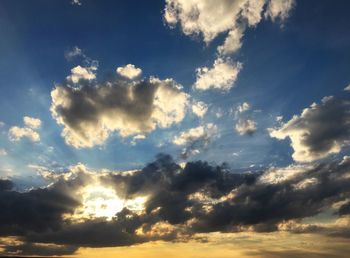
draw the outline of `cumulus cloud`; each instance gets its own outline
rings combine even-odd
[[[203,102],[201,101],[197,101],[199,102],[194,102],[192,105],[192,112],[196,115],[201,118],[205,115],[208,110],[208,106]]]
[[[294,115],[292,119],[277,128],[270,128],[269,130],[270,136],[281,140],[289,137],[294,152],[292,156],[295,161],[308,162],[324,158],[330,155],[330,154],[339,153],[343,147],[350,144],[350,101],[345,99],[338,99],[334,97],[326,97],[318,104],[314,103],[309,107],[304,109],[300,115]]]
[[[304,218],[310,218],[337,206],[335,215],[345,219],[349,212],[350,159],[346,158],[316,165],[304,166],[290,166],[286,168],[274,168],[254,173],[234,173],[226,166],[214,166],[202,161],[190,162],[182,166],[175,163],[170,156],[162,154],[155,161],[136,171],[126,172],[91,171],[82,165],[73,166],[66,171],[57,175],[49,186],[22,192],[15,191],[13,182],[5,179],[0,180],[0,204],[2,208],[0,215],[0,236],[20,237],[21,242],[17,244],[9,244],[2,249],[8,252],[26,255],[72,253],[80,247],[101,247],[126,246],[156,240],[170,241],[175,240],[186,241],[197,233],[214,232],[289,231],[294,233],[303,232],[341,235],[345,237],[350,235],[347,224],[339,225],[335,228],[318,230],[309,223],[300,228],[294,223]],[[79,220],[73,219],[77,211],[84,207],[81,191],[97,183],[109,189],[113,189],[122,201],[142,196],[148,196],[142,209],[138,211],[125,207],[117,212],[111,220],[89,216]],[[34,245],[39,248],[27,248],[27,244]],[[25,208],[26,212],[19,212]]]
[[[33,129],[24,127],[25,128],[14,126],[9,129],[9,139],[12,141],[19,141],[23,138],[27,138],[29,140],[33,142],[37,142],[40,141],[40,135],[35,131]]]
[[[206,67],[198,68],[197,70],[196,81],[194,87],[199,90],[207,90],[211,88],[221,89],[226,91],[232,88],[237,78],[238,74],[242,67],[241,63],[234,63],[230,60],[226,60],[220,58],[216,59],[212,68]]]
[[[250,135],[254,134],[254,133],[257,129],[257,123],[254,121],[250,119],[239,119],[235,126],[235,128],[236,132],[240,135]]]
[[[238,27],[242,24],[242,19],[246,19],[247,26],[254,26],[260,22],[265,5],[267,5],[267,15],[273,19],[279,17],[284,20],[289,14],[294,4],[294,0],[239,0],[235,1],[225,0],[220,1],[184,0],[166,0],[166,4],[164,12],[164,19],[170,26],[174,26],[179,23],[183,32],[185,35],[201,35],[207,44],[220,34],[234,29]]]
[[[294,6],[294,0],[238,0],[234,1],[226,0],[217,1],[203,0],[166,0],[166,4],[164,10],[164,20],[170,27],[174,27],[179,24],[183,33],[189,36],[201,36],[206,44],[208,44],[221,34],[225,33],[227,34],[222,44],[217,47],[218,56],[213,65],[212,70],[206,67],[197,69],[197,80],[195,83],[195,89],[207,90],[212,88],[228,90],[231,88],[241,68],[240,64],[233,65],[227,62],[223,62],[222,59],[236,52],[241,48],[245,30],[249,27],[255,27],[262,19],[265,8],[265,17],[274,21],[278,19],[283,22],[289,15]]]
[[[51,92],[52,101],[51,108],[51,112],[57,123],[64,126],[62,134],[67,144],[71,145],[77,148],[90,147],[103,144],[111,134],[116,131],[123,137],[149,133],[157,128],[166,128],[181,122],[185,115],[188,103],[188,95],[181,90],[181,86],[171,79],[162,80],[155,78],[151,78],[146,80],[135,82],[128,82],[121,80],[114,80],[100,84],[79,84],[79,87],[72,87],[68,84],[57,85],[55,89]]]
[[[142,71],[140,68],[134,67],[136,66],[132,64],[128,64],[122,67],[118,67],[116,70],[117,74],[119,74],[119,75],[129,79],[133,79],[139,77],[141,75]]]
[[[295,1],[293,0],[272,0],[270,1],[269,1],[266,12],[265,11],[265,16],[268,17],[273,21],[278,18],[282,20],[284,20],[289,17],[290,13],[290,10],[294,7],[295,3]]]
[[[348,86],[344,88],[344,91],[350,91],[350,83]]]
[[[198,154],[203,150],[207,148],[212,141],[216,137],[217,131],[217,126],[211,123],[193,128],[192,128],[180,133],[179,135],[174,138],[172,142],[177,145],[185,146],[181,154],[182,158],[186,159],[190,156]]]
[[[36,129],[40,128],[41,124],[41,120],[40,119],[27,116],[23,117],[23,119],[25,126],[30,127],[28,128]]]
[[[85,67],[79,65],[71,69],[71,75],[70,75],[66,77],[67,81],[74,82],[72,83],[77,83],[81,80],[85,80],[90,81],[95,79],[96,77],[95,71],[97,70],[97,66],[95,65],[93,65]]]

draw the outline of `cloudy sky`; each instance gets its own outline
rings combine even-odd
[[[346,257],[350,250],[350,22],[348,1],[312,0],[169,0],[140,1],[78,0],[0,0],[0,256],[129,257],[178,257],[191,258],[266,257]]]

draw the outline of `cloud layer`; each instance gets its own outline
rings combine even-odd
[[[2,209],[0,216],[0,236],[20,236],[22,243],[5,248],[25,253],[26,245],[34,245],[38,248],[44,244],[49,244],[61,250],[70,250],[74,252],[79,246],[92,247],[125,246],[156,240],[173,240],[184,241],[195,234],[209,232],[274,231],[281,230],[293,232],[318,232],[324,234],[339,234],[345,237],[349,232],[346,226],[338,225],[330,228],[305,224],[298,226],[297,222],[304,218],[311,217],[336,207],[335,211],[343,220],[349,214],[348,201],[350,197],[350,161],[349,157],[326,164],[281,168],[274,168],[254,173],[234,173],[225,166],[213,166],[201,161],[187,163],[184,167],[179,166],[168,155],[159,155],[156,160],[140,170],[129,172],[91,172],[81,165],[72,167],[64,173],[47,175],[53,181],[48,187],[35,189],[25,192],[13,191],[13,183],[8,180],[0,180],[0,202]],[[81,190],[96,183],[115,190],[120,199],[129,200],[142,196],[146,198],[142,208],[136,211],[125,207],[111,220],[95,217],[89,217],[78,220],[74,219],[77,209],[82,208]]]

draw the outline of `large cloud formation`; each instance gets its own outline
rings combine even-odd
[[[332,154],[339,153],[343,147],[350,144],[350,100],[346,99],[338,99],[334,97],[324,97],[320,104],[313,103],[310,107],[304,109],[300,115],[294,115],[292,119],[285,123],[279,128],[269,128],[270,136],[279,139],[290,138],[292,147],[294,151],[293,156],[294,161],[308,162],[324,158]]]
[[[348,217],[349,212],[348,203],[350,196],[350,157],[328,163],[315,165],[281,168],[273,168],[258,172],[234,173],[225,166],[213,166],[201,161],[187,163],[184,167],[177,165],[168,155],[159,155],[156,160],[140,170],[129,172],[93,172],[80,165],[73,167],[64,173],[47,175],[53,181],[48,187],[35,189],[25,192],[14,191],[12,182],[8,180],[0,180],[0,204],[2,208],[0,215],[0,235],[4,237],[9,236],[17,236],[21,242],[6,245],[3,249],[9,253],[26,254],[26,250],[48,253],[50,244],[57,254],[66,254],[69,250],[73,252],[79,247],[126,246],[156,240],[169,240],[185,241],[196,233],[211,232],[272,231],[285,230],[297,233],[308,232],[327,234],[338,234],[344,237],[350,235],[347,226],[333,226],[330,231],[324,227],[296,223],[304,218],[311,217],[330,209],[343,219]],[[131,200],[141,196],[147,197],[141,209],[135,210],[124,207],[110,220],[100,217],[75,218],[77,212],[83,205],[80,191],[97,181],[102,185],[113,189],[121,199]],[[27,248],[34,245],[36,249]]]
[[[79,80],[78,85],[71,86],[69,82],[56,86],[51,93],[52,100],[51,109],[52,114],[58,123],[64,126],[62,134],[67,144],[71,145],[77,148],[90,147],[103,144],[112,132],[117,131],[121,137],[146,134],[154,130],[158,127],[165,128],[182,121],[185,115],[188,99],[188,95],[182,91],[181,86],[170,79],[162,80],[155,78],[151,78],[140,81],[132,82],[119,79],[114,79],[101,84],[90,82],[86,80]]]

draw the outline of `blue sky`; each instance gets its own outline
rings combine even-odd
[[[74,0],[0,0],[0,255],[91,257],[176,257],[180,252],[183,258],[196,257],[344,257],[349,253],[350,197],[350,31],[349,0],[154,0],[150,1]]]
[[[242,47],[230,57],[242,63],[243,67],[232,87],[227,93],[219,90],[197,91],[193,89],[197,67],[211,66],[216,57],[216,48],[225,39],[226,34],[222,33],[207,45],[199,36],[185,36],[180,27],[170,28],[162,16],[164,9],[164,1],[117,1],[82,1],[82,5],[73,5],[68,1],[4,1],[0,4],[0,50],[0,82],[1,88],[0,117],[4,124],[0,140],[1,148],[6,149],[7,155],[0,157],[2,169],[10,168],[17,171],[17,176],[34,176],[35,172],[28,165],[58,166],[64,167],[81,162],[92,168],[125,169],[137,168],[152,160],[157,153],[168,153],[177,158],[182,148],[171,143],[171,139],[183,131],[208,123],[216,124],[220,135],[198,154],[190,157],[190,160],[202,159],[218,163],[227,162],[234,168],[243,168],[252,165],[265,167],[269,165],[283,166],[293,162],[291,155],[293,151],[289,144],[289,140],[279,141],[270,137],[266,129],[276,126],[275,117],[282,116],[286,122],[295,114],[299,114],[303,109],[329,95],[341,96],[348,94],[342,90],[349,82],[350,52],[348,47],[350,39],[348,32],[347,1],[336,5],[326,1],[298,1],[287,19],[273,22],[264,18],[257,26],[246,28],[242,41]],[[183,90],[196,100],[205,102],[210,108],[202,119],[188,112],[182,122],[163,129],[159,128],[147,134],[147,138],[132,145],[131,137],[123,138],[115,131],[103,145],[79,149],[67,145],[61,135],[62,127],[55,122],[50,111],[51,98],[50,93],[57,83],[61,83],[74,67],[83,63],[83,57],[66,60],[64,53],[78,46],[85,55],[99,63],[96,81],[102,81],[119,67],[130,63],[143,70],[142,77],[156,76],[161,79],[172,78],[183,86]],[[15,142],[9,140],[8,131],[11,126],[23,126],[23,116],[39,118],[42,122],[39,132],[41,141],[34,143],[25,139]],[[246,101],[252,108],[244,115],[256,121],[257,129],[253,135],[239,135],[234,131],[235,119],[232,111]],[[220,111],[223,115],[218,119],[214,114]]]

